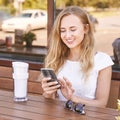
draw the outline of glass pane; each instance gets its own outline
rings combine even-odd
[[[103,1],[104,2],[99,3],[99,1],[94,1],[94,3],[88,0],[56,0],[56,8],[58,11],[62,9],[67,6],[74,5],[75,5],[79,6],[83,8],[89,13],[90,17],[92,16],[92,20],[95,32],[95,37],[96,49],[97,51],[101,51],[106,53],[110,55],[111,56],[113,56],[113,48],[112,44],[115,39],[120,37],[120,17],[119,6],[120,2],[118,1],[117,0],[116,4],[114,0],[109,1],[107,5],[107,3]],[[117,6],[118,4],[118,8]],[[102,6],[103,5],[105,6]]]
[[[2,6],[0,9],[0,39],[5,40],[7,36],[13,37],[12,38],[12,44],[15,44],[16,39],[21,39],[20,36],[24,33],[29,31],[29,30],[34,33],[35,33],[36,37],[36,40],[33,41],[33,46],[47,46],[47,0],[37,0],[37,3],[36,1],[22,0],[17,0],[11,1],[4,3],[4,0],[3,0],[4,6],[4,12],[2,12],[3,10]],[[17,38],[15,34],[15,30],[21,30],[24,32],[19,32],[17,36]],[[4,27],[1,27],[1,26],[3,23],[4,21]],[[23,45],[25,45],[25,42],[23,42]],[[10,16],[9,14],[10,12]],[[2,2],[1,3],[2,5]],[[12,7],[9,7],[10,6]],[[38,11],[39,10],[41,11]],[[6,16],[8,17],[5,17]]]

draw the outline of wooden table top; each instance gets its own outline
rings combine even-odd
[[[2,90],[0,90],[0,120],[116,120],[115,117],[119,115],[118,111],[114,109],[104,108],[99,108],[95,107],[85,106],[85,110],[86,114],[85,115],[81,115],[72,111],[70,111],[64,108],[64,102],[59,102],[61,101],[55,100],[45,99],[43,96],[39,95],[32,94],[28,94],[28,99],[30,99],[26,102],[14,102],[13,99],[13,92]]]

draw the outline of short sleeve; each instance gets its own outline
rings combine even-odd
[[[95,67],[99,70],[101,70],[109,66],[112,66],[114,64],[111,58],[108,54],[102,52],[98,52],[95,56]]]

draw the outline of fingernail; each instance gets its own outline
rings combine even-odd
[[[57,80],[55,83],[58,84]]]

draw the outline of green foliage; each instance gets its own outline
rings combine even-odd
[[[74,5],[74,0],[67,0],[66,5],[67,6]]]
[[[0,5],[5,6],[9,6],[7,5],[11,2],[8,0],[0,0]]]
[[[66,6],[75,5],[83,7],[89,7],[100,8],[104,9],[105,8],[110,8],[115,7],[119,8],[120,6],[120,0],[54,0],[56,4],[56,8],[59,9],[59,8],[61,9],[65,7]],[[25,0],[22,5],[23,9],[42,9],[47,10],[47,1],[49,0]],[[9,10],[7,11],[11,11],[9,12],[13,14],[17,11],[16,10],[13,5],[13,1],[15,0],[0,0],[0,9],[4,7],[3,6]]]
[[[23,4],[23,9],[30,9],[28,8],[35,9],[33,8],[38,9],[47,9],[47,0],[25,0],[25,2]]]
[[[66,2],[66,6],[75,5],[83,7],[87,6],[89,2],[89,0],[67,0]]]
[[[13,4],[10,4],[8,5],[9,13],[13,15],[16,13],[16,9],[14,8]]]
[[[109,8],[109,3],[107,2],[98,2],[95,4],[93,4],[94,7],[99,8]]]
[[[97,8],[104,8],[119,7],[120,5],[120,0],[63,0],[59,1],[61,0],[56,0],[57,7],[58,9],[60,5],[61,6],[62,3],[62,6],[66,6],[75,5],[83,7],[89,7],[87,6],[91,7],[90,6]]]
[[[30,31],[22,35],[22,40],[25,41],[26,45],[26,47],[31,47],[32,45],[32,43],[35,39],[36,41],[36,34],[34,34],[34,33]]]

